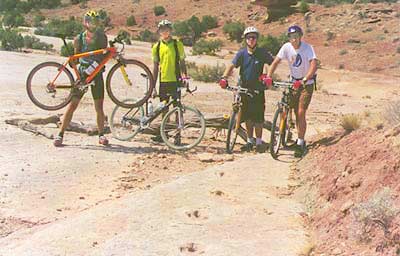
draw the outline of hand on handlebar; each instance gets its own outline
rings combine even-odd
[[[299,80],[295,80],[293,83],[293,86],[292,86],[294,90],[298,90],[303,84],[303,81]]]
[[[259,78],[259,82],[260,81],[265,85],[267,89],[270,89],[272,87],[273,83],[273,79],[266,74],[262,74]]]
[[[219,85],[222,89],[226,89],[228,86],[228,80],[225,78],[221,78],[218,83]]]

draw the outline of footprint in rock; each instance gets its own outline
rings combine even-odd
[[[193,217],[198,218],[200,217],[200,212],[197,210],[196,210],[192,212],[186,212],[186,214],[189,218]]]
[[[210,193],[217,196],[223,196],[224,194],[224,192],[219,190],[214,190],[216,191],[211,191]]]
[[[198,250],[197,245],[196,245],[193,243],[189,243],[185,245],[184,245],[179,248],[180,250],[180,252],[196,252]]]

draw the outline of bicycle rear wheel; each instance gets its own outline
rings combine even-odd
[[[278,107],[274,115],[274,116],[271,129],[270,148],[270,152],[271,156],[275,159],[279,156],[278,155],[282,141],[283,132],[285,129],[285,125],[287,117],[287,113],[285,113],[281,107]]]
[[[204,136],[206,127],[204,117],[199,110],[195,108],[187,106],[183,106],[179,107],[176,107],[169,111],[165,116],[162,121],[160,129],[160,134],[162,138],[166,145],[172,149],[181,151],[188,150],[194,147],[200,143]]]
[[[139,133],[141,129],[140,123],[144,116],[144,110],[142,106],[136,107],[129,109],[121,107],[116,105],[111,114],[110,119],[110,129],[114,138],[122,141],[126,141],[131,139]],[[128,104],[132,102],[136,102],[136,100],[126,100],[123,102]]]
[[[144,104],[146,100],[150,97],[155,85],[152,73],[146,65],[136,60],[124,60],[119,62],[112,67],[107,76],[106,85],[107,92],[112,101],[117,105],[126,108],[131,108],[140,106]],[[127,99],[136,99],[136,102],[128,101],[124,101]]]
[[[74,82],[73,76],[69,70],[61,64],[54,62],[45,62],[38,65],[32,69],[27,78],[26,85],[27,92],[30,99],[35,105],[42,109],[51,111],[58,110],[66,106],[71,100],[72,95],[71,95]]]
[[[240,127],[239,112],[233,110],[229,120],[226,145],[226,150],[229,154],[233,153],[233,151],[236,141],[238,134],[238,124]]]

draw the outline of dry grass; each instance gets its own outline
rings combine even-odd
[[[383,230],[385,237],[390,237],[390,229],[392,225],[392,221],[399,212],[399,208],[395,207],[394,203],[392,199],[392,191],[388,188],[384,188],[377,192],[367,201],[359,204],[354,207],[352,213],[353,213],[355,228],[355,234],[360,241],[368,242],[372,240],[374,234],[373,230]]]
[[[347,132],[351,132],[360,128],[362,119],[361,118],[359,115],[353,114],[345,114],[347,115],[343,115],[341,119],[340,124],[344,129]]]

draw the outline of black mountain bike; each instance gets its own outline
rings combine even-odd
[[[291,130],[295,127],[292,117],[292,109],[290,106],[291,95],[293,90],[293,83],[289,82],[274,82],[273,85],[276,88],[282,88],[283,90],[281,100],[277,104],[277,108],[274,115],[271,130],[270,146],[270,150],[271,156],[275,159],[277,158],[281,146],[285,147],[289,146],[288,143],[292,138],[292,134]]]
[[[233,151],[236,141],[237,137],[239,133],[243,133],[244,137],[247,137],[246,133],[242,132],[245,130],[241,126],[241,118],[242,110],[241,95],[245,94],[251,97],[261,92],[264,89],[254,90],[250,89],[241,87],[240,81],[237,86],[228,86],[226,89],[233,92],[234,94],[232,106],[232,110],[229,121],[228,126],[227,138],[226,145],[226,150],[230,155]]]
[[[114,138],[125,141],[131,139],[138,134],[149,128],[151,122],[164,113],[166,113],[162,120],[160,128],[160,134],[162,139],[168,147],[174,150],[186,151],[192,148],[199,144],[205,135],[206,126],[204,117],[200,111],[194,107],[184,105],[181,101],[181,97],[172,100],[165,104],[161,103],[152,113],[148,113],[146,101],[146,112],[143,105],[129,109],[123,108],[117,105],[112,112],[110,120],[110,128]],[[191,94],[197,90],[197,88],[191,90],[187,84],[177,88],[179,95],[182,88],[186,88],[186,93],[182,98],[189,94]],[[136,102],[136,99],[126,100],[126,104]],[[169,108],[171,105],[175,106],[170,111]]]

